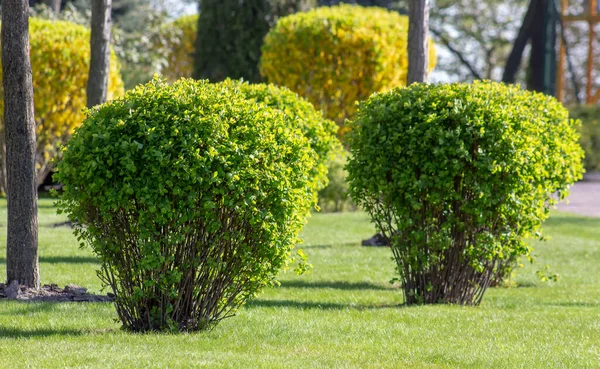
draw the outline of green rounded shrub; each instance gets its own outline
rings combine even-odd
[[[579,119],[581,122],[580,133],[580,143],[585,152],[584,165],[586,172],[595,172],[600,171],[600,108],[595,105],[589,105],[587,106],[576,106],[569,108],[570,118],[575,119]]]
[[[296,94],[285,88],[264,84],[251,84],[229,79],[221,83],[236,94],[240,94],[258,103],[262,103],[283,113],[293,122],[295,128],[299,129],[308,140],[315,162],[315,166],[311,172],[312,176],[311,185],[315,199],[319,190],[327,186],[328,180],[327,172],[328,170],[327,163],[341,148],[341,144],[336,136],[337,128],[335,123],[323,117],[322,113],[318,111],[307,101]]]
[[[568,119],[568,111],[552,97],[493,82],[439,85],[417,84],[373,96],[360,106],[357,119],[353,122],[349,143],[352,156],[348,165],[350,192],[353,199],[370,213],[379,230],[389,239],[407,303],[443,303],[478,304],[490,282],[500,273],[505,273],[505,266],[531,251],[524,239],[536,235],[556,200],[555,193],[562,200],[571,184],[582,177],[582,150],[578,143],[577,122]]]
[[[75,222],[84,226],[76,231],[79,239],[88,242],[101,261],[99,276],[114,292],[117,312],[125,327],[135,331],[160,330],[193,330],[209,328],[222,319],[232,315],[245,301],[265,286],[271,284],[279,270],[287,265],[307,212],[314,202],[310,191],[311,170],[315,164],[307,140],[286,115],[277,110],[235,94],[224,86],[184,78],[170,85],[160,79],[137,87],[122,98],[93,109],[71,140],[58,167],[57,178],[65,187],[58,206]]]

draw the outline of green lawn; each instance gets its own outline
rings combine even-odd
[[[233,317],[224,321],[211,332],[178,335],[160,334],[131,334],[121,330],[112,305],[107,303],[38,303],[0,302],[0,368],[52,368],[75,367],[111,368],[189,368],[193,367],[228,368],[600,368],[600,220],[553,213],[544,228],[550,240],[543,243],[535,242],[537,261],[518,270],[515,279],[520,288],[496,288],[488,291],[481,307],[439,306],[403,307],[401,292],[387,283],[394,275],[389,249],[381,248],[360,248],[360,239],[372,236],[373,229],[364,213],[314,214],[304,232],[306,243],[303,247],[314,267],[311,275],[298,277],[291,272],[281,274],[281,287],[267,290]],[[69,229],[48,227],[65,219],[55,215],[51,200],[40,201],[40,258],[43,283],[78,284],[98,292],[101,286],[95,275],[96,262],[88,249],[80,250]],[[0,276],[5,279],[5,201],[0,206],[2,232],[0,236]],[[534,273],[547,263],[551,272],[561,274],[558,282],[541,283]]]

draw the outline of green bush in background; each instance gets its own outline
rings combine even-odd
[[[389,239],[407,303],[439,303],[478,304],[490,283],[521,255],[530,255],[530,248],[524,239],[538,234],[541,224],[548,216],[550,206],[564,197],[570,185],[582,177],[582,163],[583,151],[578,143],[578,122],[568,119],[568,111],[552,97],[493,82],[476,82],[472,84],[417,84],[373,96],[361,105],[357,118],[351,125],[349,141],[351,156],[348,167],[351,197],[368,211],[379,230]]]
[[[200,15],[197,28],[196,53],[194,69],[194,77],[198,79],[207,79],[216,82],[229,78],[237,79],[241,78],[250,82],[260,82],[261,78],[258,68],[263,40],[268,31],[277,21],[281,17],[297,11],[309,10],[315,4],[317,0],[203,0],[200,4]]]
[[[322,212],[340,212],[355,209],[349,197],[348,193],[347,172],[344,167],[346,165],[348,158],[348,153],[345,151],[338,151],[337,155],[331,158],[326,164],[328,169],[327,174],[328,182],[327,186],[320,191],[318,197],[319,199],[318,204]]]
[[[329,118],[335,121],[341,126],[346,118],[352,118],[356,110],[355,102],[365,99],[373,93],[405,85],[408,62],[407,54],[408,18],[397,13],[381,8],[350,5],[321,7],[308,12],[294,14],[281,19],[269,32],[265,37],[260,64],[260,71],[268,82],[287,87],[309,100]],[[430,69],[434,68],[436,60],[433,43],[430,48]]]
[[[174,81],[180,78],[191,78],[193,73],[194,57],[196,42],[198,14],[180,17],[166,26],[165,29],[166,33],[175,37],[165,37],[166,42],[163,46],[167,49],[166,64],[161,70],[162,75],[170,81]]]
[[[273,281],[279,270],[287,265],[309,208],[314,205],[311,187],[311,170],[316,165],[308,140],[296,126],[296,122],[279,110],[232,92],[228,87],[183,78],[172,85],[158,79],[127,92],[125,97],[92,109],[84,123],[73,136],[58,167],[57,179],[65,185],[58,206],[73,221],[84,226],[75,230],[79,239],[88,243],[101,262],[99,278],[114,291],[117,312],[125,327],[135,331],[163,330],[186,331],[206,329],[234,313],[249,298]]]
[[[594,105],[589,106],[574,106],[569,108],[570,116],[571,119],[579,119],[581,122],[580,135],[581,133],[580,143],[585,152],[584,163],[585,170],[588,172],[595,172],[600,171],[600,107]]]

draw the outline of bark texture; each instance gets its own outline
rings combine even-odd
[[[110,63],[110,43],[111,21],[111,14],[112,0],[92,0],[91,36],[90,43],[91,50],[90,65],[87,88],[87,107],[90,108],[96,105],[102,104],[106,101],[108,86],[108,82]]]
[[[408,54],[408,66],[407,85],[417,82],[426,82],[428,79],[428,60],[429,56],[428,43],[429,5],[429,0],[409,0],[409,15]]]
[[[22,285],[39,288],[39,273],[37,247],[38,241],[36,162],[35,158],[36,144],[32,76],[29,51],[28,16],[29,8],[27,1],[21,0],[3,0],[2,5],[1,40],[2,48],[2,67],[4,98],[4,117],[6,149],[8,215],[7,220],[7,282],[17,281]]]

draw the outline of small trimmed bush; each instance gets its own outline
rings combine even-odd
[[[580,135],[580,143],[585,152],[584,165],[586,172],[596,172],[600,171],[600,108],[595,105],[590,105],[588,106],[576,106],[569,108],[570,118],[575,119],[579,119],[581,122]]]
[[[356,111],[355,102],[365,99],[373,93],[386,90],[406,84],[408,59],[407,58],[408,17],[381,8],[341,5],[329,7],[321,7],[305,13],[298,13],[282,18],[268,33],[263,44],[260,71],[268,82],[287,87],[305,97],[314,104],[316,108],[324,111],[326,116],[341,125],[346,118],[352,118]],[[436,58],[433,44],[430,46],[430,69],[434,67]]]
[[[206,329],[234,313],[245,301],[272,282],[280,269],[288,265],[307,211],[314,203],[310,188],[311,170],[315,164],[308,141],[288,117],[277,110],[235,94],[227,87],[183,78],[171,85],[158,80],[137,87],[122,98],[93,109],[71,140],[58,167],[57,178],[65,187],[58,206],[75,222],[84,226],[76,230],[78,238],[88,243],[101,262],[99,278],[114,291],[117,312],[125,327],[134,331],[164,330],[187,331]]]
[[[67,142],[75,127],[79,126],[84,118],[83,110],[86,106],[86,89],[89,69],[90,47],[90,31],[83,26],[63,21],[56,21],[30,18],[29,22],[30,42],[35,114],[37,147],[36,153],[38,184],[41,184],[52,168],[52,160],[60,156],[60,147]],[[119,64],[116,57],[112,52],[110,64],[109,86],[107,98],[111,99],[123,95],[123,84],[119,71]],[[0,191],[5,192],[6,176],[4,162],[5,158],[0,156]],[[0,98],[0,129],[3,129],[3,100]],[[2,89],[0,72],[0,94]]]
[[[194,57],[196,42],[198,14],[181,17],[167,25],[168,34],[174,34],[174,37],[167,38],[167,44],[163,46],[167,48],[166,65],[162,68],[161,72],[165,78],[172,82],[180,78],[188,78],[192,77],[194,64]]]
[[[316,201],[318,191],[326,187],[328,183],[328,170],[327,163],[335,154],[341,150],[341,144],[336,136],[337,129],[335,123],[327,119],[307,101],[286,88],[263,84],[251,84],[233,80],[226,80],[221,84],[232,90],[233,93],[240,94],[259,103],[263,103],[284,113],[305,136],[308,140],[315,162],[315,166],[311,172],[312,177],[311,186]]]
[[[582,177],[582,150],[578,143],[578,121],[568,120],[568,111],[552,97],[493,82],[439,85],[417,84],[373,96],[360,106],[357,119],[352,123],[349,144],[352,155],[348,167],[351,197],[369,212],[378,229],[391,241],[391,247],[407,303],[439,303],[479,304],[490,282],[500,273],[506,273],[506,265],[531,252],[524,238],[536,236],[552,205],[565,196],[570,185]]]
[[[340,212],[353,209],[353,206],[348,194],[347,172],[345,168],[348,158],[347,152],[343,151],[339,151],[337,155],[336,155],[327,162],[328,171],[327,172],[328,182],[327,186],[320,191],[318,197],[318,203],[322,212]]]

